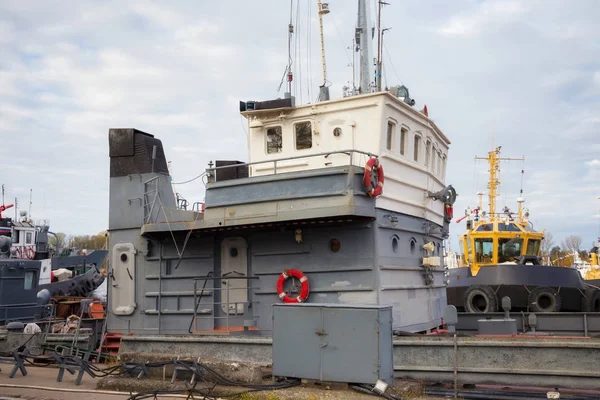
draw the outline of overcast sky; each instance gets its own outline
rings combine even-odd
[[[1,1],[0,8],[0,183],[5,183],[7,198],[19,197],[20,207],[27,207],[30,187],[33,191],[33,217],[50,220],[53,231],[90,235],[108,227],[108,128],[134,127],[159,136],[173,167],[174,181],[183,181],[198,174],[214,158],[246,160],[245,122],[238,113],[238,101],[274,99],[287,61],[287,31],[290,1],[256,0],[143,2],[139,1]],[[451,140],[447,181],[460,192],[454,215],[460,215],[467,205],[476,203],[475,192],[486,189],[487,166],[472,159],[476,155],[485,156],[493,144],[502,145],[503,156],[525,157],[527,161],[503,164],[499,204],[516,208],[522,167],[525,171],[523,189],[535,228],[550,230],[558,241],[569,234],[581,235],[586,249],[600,233],[600,5],[597,0],[530,0],[526,1],[468,0],[387,0],[382,25],[393,28],[385,34],[385,84],[407,84],[420,109],[426,103],[431,116]],[[329,0],[331,13],[325,17],[325,39],[332,98],[341,96],[341,87],[353,78],[349,64],[356,17],[356,0]],[[297,98],[305,103],[315,99],[320,77],[315,4],[314,0],[300,0],[297,34],[302,52],[296,63]],[[203,185],[198,181],[179,189],[190,202],[203,200]],[[453,239],[465,228],[452,222]]]

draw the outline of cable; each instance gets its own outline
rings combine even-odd
[[[180,185],[189,183],[198,179],[202,177],[208,173],[206,171],[193,178],[186,181],[181,182],[171,183],[173,185]]]
[[[389,52],[384,42],[383,46],[385,50],[387,55],[388,55],[389,63],[391,65],[394,72],[394,73],[399,81],[400,84],[403,85],[402,80],[396,70]]]

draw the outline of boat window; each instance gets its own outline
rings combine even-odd
[[[442,171],[441,175],[444,176],[445,176],[446,170],[446,166],[447,158],[445,154],[442,157]]]
[[[539,255],[540,245],[540,240],[533,239],[529,239],[527,244],[527,248],[526,253],[528,255],[538,256]]]
[[[312,133],[311,122],[302,122],[295,125],[296,145],[296,149],[299,150],[308,149],[312,148]]]
[[[26,232],[26,244],[32,244],[32,232]]]
[[[515,262],[517,257],[521,256],[522,244],[523,240],[519,238],[498,238],[498,263],[509,262]]]
[[[13,233],[12,242],[17,244],[20,243],[20,231],[16,230],[14,230]]]
[[[414,161],[419,161],[419,157],[420,145],[421,137],[415,135],[414,140]]]
[[[408,130],[405,128],[401,128],[400,135],[400,153],[401,155],[405,155],[405,152],[406,138]]]
[[[493,229],[493,224],[489,223],[491,224],[483,224],[477,227],[476,231],[492,231]]]
[[[340,137],[342,133],[342,129],[340,127],[336,127],[335,129],[334,127],[333,133],[334,137],[338,137],[338,138]]]
[[[386,148],[386,149],[391,150],[393,149],[394,141],[395,125],[392,121],[388,121],[387,127]]]
[[[426,145],[425,164],[427,166],[429,166],[430,162],[430,159],[432,159],[431,152],[431,141],[429,140],[427,140]]]
[[[416,240],[415,238],[411,238],[410,244],[410,248],[411,254],[414,254],[416,249]]]
[[[479,239],[475,239],[475,255],[477,263],[491,263],[493,260],[493,238],[481,238]]]
[[[397,235],[393,235],[392,238],[392,250],[394,253],[398,253],[399,239]]]
[[[508,224],[502,223],[498,223],[498,231],[509,232],[521,232],[521,230],[516,224],[512,223]]]
[[[467,256],[469,260],[471,259],[472,255],[472,243],[470,239],[468,238],[466,238],[467,248]]]
[[[36,287],[34,277],[35,279],[35,272],[33,271],[26,271],[24,277],[24,290],[28,290],[32,289]]]
[[[437,175],[441,175],[441,164],[442,160],[441,158],[441,154],[439,151],[437,154],[437,166],[436,171]]]
[[[274,153],[278,153],[282,151],[282,127],[280,126],[273,127],[267,128],[266,140],[267,148],[267,153],[270,154]]]

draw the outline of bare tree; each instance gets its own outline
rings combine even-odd
[[[554,247],[555,243],[553,236],[553,234],[549,232],[546,232],[543,239],[541,243],[541,252],[542,256],[549,256],[550,253],[552,248]]]
[[[579,236],[572,235],[567,237],[566,237],[562,243],[561,242],[561,246],[565,251],[574,252],[579,252],[582,242],[582,238]]]

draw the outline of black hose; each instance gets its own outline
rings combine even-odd
[[[213,275],[213,271],[209,271],[205,278],[203,286],[196,305],[195,304],[194,313],[190,321],[188,331],[191,335],[192,331],[193,322],[194,324],[195,314],[199,306],[209,277]]]

